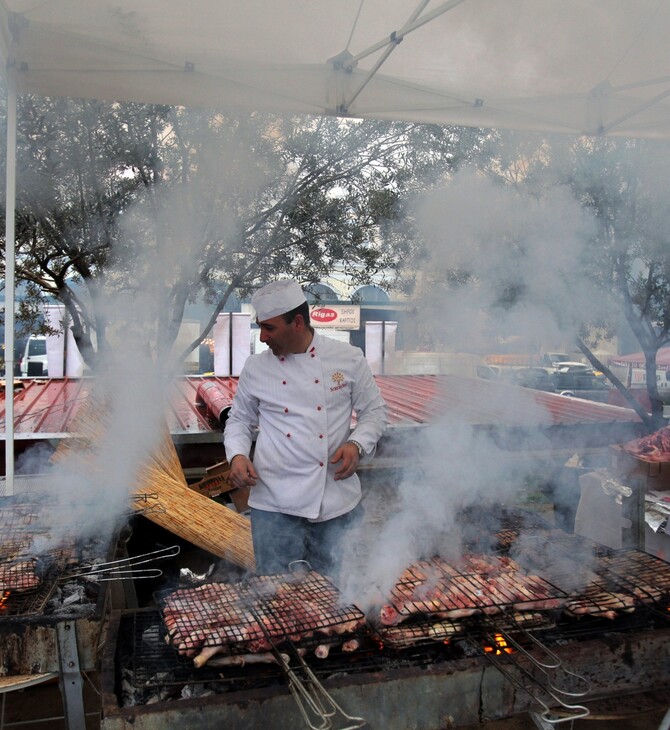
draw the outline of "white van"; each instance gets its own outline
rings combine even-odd
[[[27,341],[23,355],[20,361],[19,369],[21,377],[40,377],[48,375],[47,345],[45,336],[35,335],[31,335]]]

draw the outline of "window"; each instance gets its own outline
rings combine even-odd
[[[41,356],[47,354],[46,339],[34,339],[29,342],[28,356]]]
[[[379,287],[372,285],[366,285],[359,288],[352,296],[352,301],[367,303],[388,303],[390,300],[389,295]]]
[[[318,304],[322,301],[338,301],[338,297],[335,291],[328,285],[319,283],[309,285],[304,289],[306,300],[311,304]]]

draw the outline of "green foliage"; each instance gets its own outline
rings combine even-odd
[[[588,359],[594,358],[589,348],[597,345],[596,333],[603,336],[615,332],[624,318],[645,354],[647,366],[647,385],[653,408],[650,426],[662,425],[662,404],[656,384],[656,354],[660,348],[670,343],[670,208],[667,204],[667,170],[670,159],[670,146],[664,142],[646,140],[599,138],[546,137],[510,134],[500,136],[500,152],[492,156],[487,165],[488,172],[506,184],[512,184],[530,197],[541,197],[560,187],[567,188],[586,210],[591,212],[596,223],[595,233],[574,265],[575,274],[585,272],[604,305],[583,312],[581,321],[575,323],[575,335],[582,338]]]
[[[109,346],[109,336],[114,331],[143,333],[158,358],[169,356],[188,302],[202,297],[211,304],[211,326],[233,290],[244,294],[268,280],[288,273],[306,284],[318,281],[339,265],[355,283],[368,283],[375,276],[395,277],[395,268],[413,246],[406,201],[471,155],[478,135],[473,131],[414,124],[317,118],[283,118],[267,114],[223,115],[214,111],[23,96],[18,115],[17,278],[32,283],[31,299],[22,314],[29,316],[39,298],[47,295],[65,303],[72,318],[74,335],[88,365],[95,366],[97,354]]]

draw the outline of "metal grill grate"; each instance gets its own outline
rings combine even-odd
[[[506,553],[520,535],[529,532],[550,529],[552,525],[539,513],[521,508],[509,508],[501,506],[485,506],[477,505],[468,507],[461,511],[458,521],[463,528],[464,545],[473,552],[487,552],[494,551]]]
[[[566,597],[566,593],[540,576],[523,574],[510,560],[493,556],[465,563],[460,569],[438,557],[416,563],[405,570],[400,579],[391,591],[390,600],[396,611],[403,616],[419,613],[429,614],[470,611],[475,612],[492,612],[514,607],[519,610],[537,608],[556,608],[558,599]]]
[[[19,481],[26,489],[19,495],[4,498],[0,507],[0,534],[2,538],[0,545],[0,616],[19,616],[37,614],[42,612],[53,592],[58,581],[74,554],[74,544],[62,544],[55,548],[43,551],[36,558],[32,550],[37,539],[49,537],[49,529],[43,524],[49,498],[29,491],[37,486],[44,487],[43,478],[32,478]]]
[[[607,618],[614,618],[623,613],[628,613],[635,610],[636,604],[634,597],[624,592],[618,592],[606,581],[592,583],[576,595],[567,600],[564,607],[565,612],[569,615],[577,617],[589,616]]]
[[[229,664],[224,667],[206,665],[196,670],[192,661],[180,656],[164,641],[161,614],[151,608],[120,614],[116,630],[112,620],[112,633],[115,638],[115,668],[117,672],[116,684],[122,706],[150,703],[184,695],[181,690],[185,685],[192,687],[203,686],[217,694],[277,685],[286,681],[279,664]],[[316,659],[307,655],[312,671],[324,678],[340,674],[363,674],[369,672],[379,673],[392,668],[427,666],[446,659],[462,658],[463,654],[458,642],[445,643],[439,642],[420,646],[410,645],[398,653],[389,643],[388,652],[375,641],[363,641],[361,649],[352,654],[332,653],[325,659]]]
[[[645,605],[661,605],[667,609],[670,602],[670,564],[652,555],[637,551],[627,550],[614,553],[601,559],[603,574],[606,579],[617,583],[628,592],[632,594],[639,603]],[[670,613],[666,609],[665,613],[670,617]]]
[[[17,478],[17,484],[22,487],[12,496],[0,498],[0,617],[2,621],[45,614],[84,601],[84,593],[75,601],[66,591],[67,604],[59,605],[61,593],[58,587],[61,582],[70,578],[70,568],[80,564],[83,554],[90,555],[93,560],[101,556],[102,542],[97,538],[81,541],[72,536],[61,536],[55,540],[53,527],[51,523],[53,498],[48,491],[40,491],[53,482],[45,477]],[[90,597],[98,593],[97,589],[87,590],[85,598],[88,605]],[[52,598],[58,598],[51,607]]]
[[[53,486],[53,479],[47,475],[39,474],[34,475],[16,475],[10,483],[4,475],[0,477],[0,497],[23,496],[39,493],[48,493]]]
[[[589,616],[609,619],[635,611],[642,607],[650,607],[660,611],[663,618],[670,618],[670,564],[649,554],[634,550],[613,550],[576,535],[554,530],[548,532],[525,537],[515,557],[533,570],[549,576],[560,585],[572,586],[572,593],[563,607],[568,615],[580,617]]]
[[[463,627],[460,622],[448,620],[437,620],[431,619],[427,616],[419,616],[413,621],[405,623],[399,626],[380,627],[374,632],[377,638],[383,646],[398,650],[428,644],[447,641],[463,633]]]
[[[0,616],[28,616],[42,613],[54,591],[58,580],[63,574],[72,557],[72,552],[68,547],[49,551],[36,558],[19,558],[0,562],[0,585],[2,592],[0,599]]]
[[[121,665],[127,667],[136,685],[142,687],[162,687],[172,683],[177,684],[182,683],[193,676],[193,663],[176,654],[172,648],[164,642],[160,616],[155,610],[124,615],[122,619],[123,633],[127,632],[128,646],[121,647],[126,653],[121,659]],[[201,674],[202,680],[217,679],[220,670],[203,667]]]
[[[313,572],[298,575],[260,576],[239,584],[210,583],[191,589],[181,589],[156,596],[170,640],[181,655],[192,656],[204,647],[225,647],[230,653],[269,650],[273,644],[288,640],[297,640],[314,632],[344,634],[355,630],[364,623],[364,614],[353,605],[342,605],[339,592],[325,577]]]

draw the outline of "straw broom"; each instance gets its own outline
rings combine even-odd
[[[147,518],[203,549],[211,553],[249,570],[254,570],[255,564],[249,520],[231,509],[195,492],[188,487],[171,437],[166,428],[159,448],[139,473],[135,493],[157,493],[161,510],[148,509],[145,513]],[[134,500],[134,507],[142,509],[141,500]]]
[[[188,486],[169,431],[165,426],[159,445],[138,471],[131,495],[132,508],[142,512],[146,518],[206,551],[251,571],[255,568],[250,522],[246,517],[192,490]],[[108,411],[92,398],[80,409],[73,424],[74,438],[61,441],[52,459],[55,463],[70,457],[86,469],[90,477],[94,477],[96,468],[96,446],[105,436],[107,430],[106,415]],[[149,494],[151,497],[151,507],[147,507]]]

